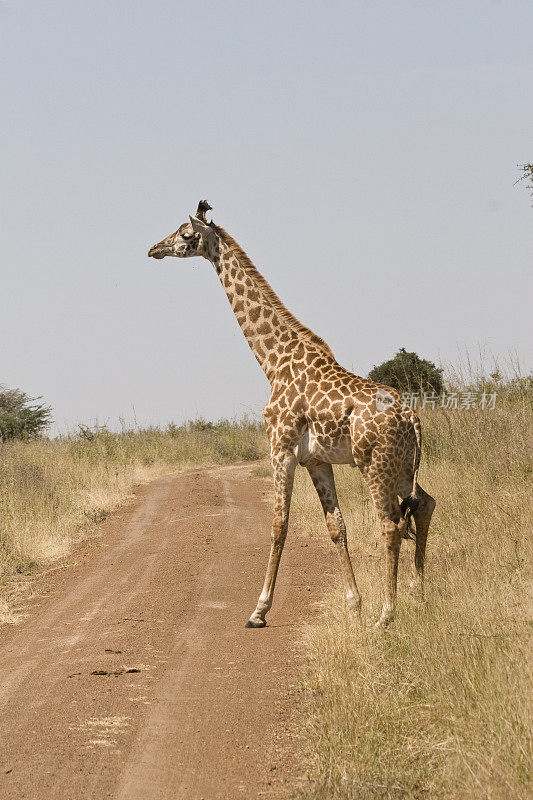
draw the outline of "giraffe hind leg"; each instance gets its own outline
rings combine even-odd
[[[385,596],[380,617],[377,627],[387,627],[392,621],[395,615],[397,586],[398,564],[401,544],[405,529],[402,525],[398,509],[391,512],[377,510],[381,520],[381,527],[385,550]]]
[[[415,541],[415,549],[413,565],[413,578],[410,584],[411,590],[422,597],[424,592],[424,565],[428,532],[433,512],[436,506],[435,500],[417,483],[413,493],[413,473],[410,467],[405,472],[399,483],[399,494],[403,499],[401,505],[401,511],[406,523],[404,538],[409,538]],[[415,526],[414,531],[412,525],[413,519]]]
[[[411,581],[410,588],[423,597],[424,591],[424,566],[428,531],[433,513],[436,506],[436,501],[417,484],[417,492],[418,506],[411,512],[415,522],[416,531],[415,542],[415,551],[413,569],[413,580]]]
[[[386,628],[394,618],[396,602],[398,566],[401,543],[406,531],[407,523],[401,512],[398,500],[397,485],[397,479],[392,471],[383,470],[381,466],[375,464],[361,470],[370,492],[376,513],[380,522],[385,554],[385,579],[384,592],[385,596],[379,621],[376,626]]]

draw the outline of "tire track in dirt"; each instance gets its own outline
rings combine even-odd
[[[261,587],[268,553],[271,510],[269,483],[252,475],[253,465],[241,465],[188,472],[163,478],[138,490],[135,500],[103,523],[101,538],[78,549],[66,568],[39,575],[34,585],[38,595],[21,624],[0,630],[0,796],[6,800],[151,800],[290,797],[298,773],[288,731],[294,710],[295,630],[301,621],[314,615],[313,601],[319,599],[334,565],[330,552],[290,530],[268,627],[257,631],[243,628]]]

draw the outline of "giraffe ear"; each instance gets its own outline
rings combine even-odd
[[[194,232],[199,234],[205,237],[210,230],[210,226],[199,219],[197,217],[189,216]]]

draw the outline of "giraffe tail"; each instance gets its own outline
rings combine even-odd
[[[422,434],[420,421],[417,415],[412,411],[408,415],[414,430],[416,441],[413,470],[413,484],[411,494],[403,500],[400,507],[402,515],[406,522],[406,528],[404,538],[414,539],[416,532],[413,527],[412,522],[412,515],[417,509],[420,502],[417,496],[417,492],[418,474],[420,465],[421,455]]]

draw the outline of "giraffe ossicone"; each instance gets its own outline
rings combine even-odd
[[[295,467],[299,464],[307,468],[321,501],[329,534],[337,549],[344,581],[347,609],[355,612],[360,611],[361,601],[347,547],[346,527],[338,504],[332,464],[348,464],[358,467],[369,489],[382,530],[385,547],[385,598],[378,626],[388,626],[394,615],[399,554],[402,538],[406,538],[409,518],[414,517],[416,529],[412,587],[422,594],[426,539],[435,501],[417,482],[421,450],[421,430],[419,418],[411,411],[402,410],[400,394],[395,390],[352,374],[338,363],[326,342],[301,323],[285,306],[236,241],[222,228],[207,220],[206,213],[212,207],[205,201],[200,201],[196,213],[171,234],[150,249],[148,255],[155,258],[201,256],[210,261],[214,267],[249,346],[271,385],[271,395],[264,409],[263,417],[270,445],[275,495],[271,548],[264,584],[256,608],[247,622],[247,627],[264,627],[272,603],[276,578],[287,531]]]

